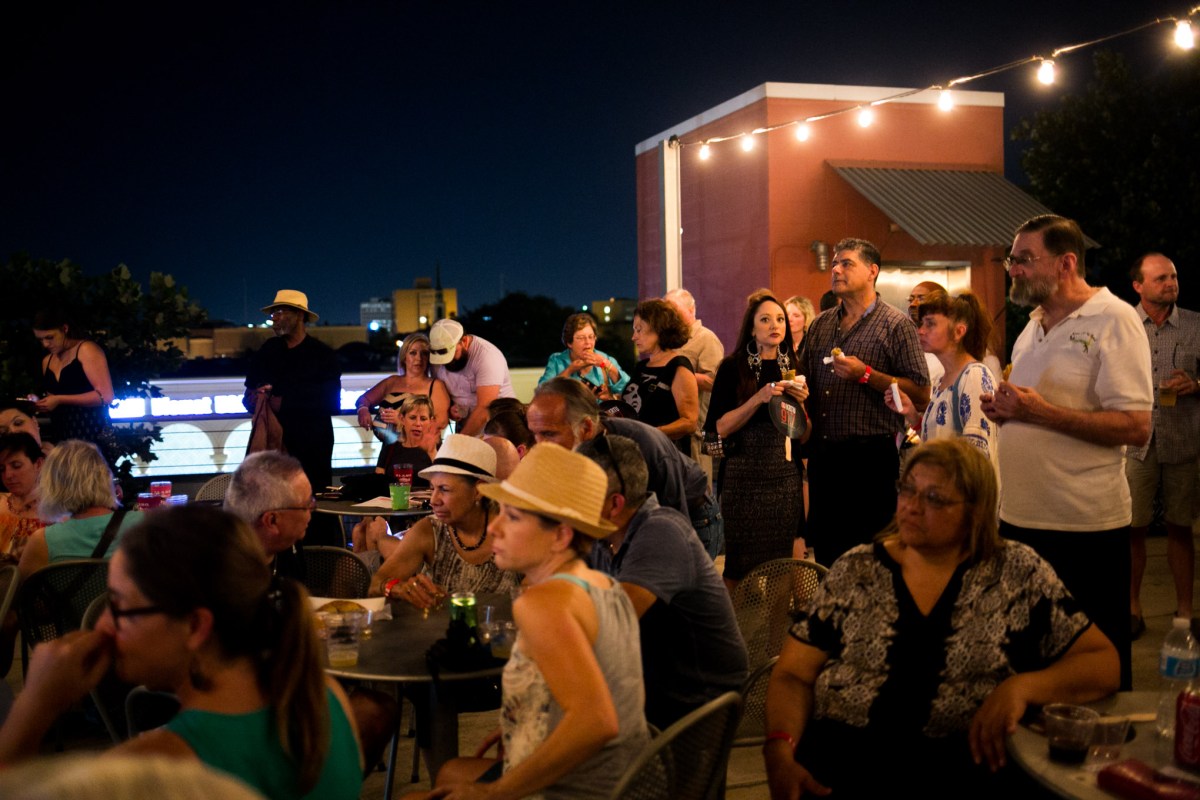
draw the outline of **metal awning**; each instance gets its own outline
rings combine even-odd
[[[1053,212],[997,173],[970,170],[882,167],[843,166],[830,164],[837,173],[892,221],[923,245],[997,246],[1004,247],[1011,245],[1015,229],[1030,217]],[[1099,244],[1085,236],[1087,246],[1096,248]]]

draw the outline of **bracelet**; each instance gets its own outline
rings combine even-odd
[[[787,742],[790,748],[794,751],[796,746],[796,742],[793,736],[784,731],[772,731],[767,734],[764,741],[764,748],[773,741],[783,741]]]
[[[858,382],[861,384],[867,384],[871,377],[872,373],[872,369],[869,365],[865,365],[865,371],[863,375]]]
[[[394,578],[387,581],[384,586],[384,590],[383,594],[385,598],[390,598],[391,589],[396,585],[402,582],[400,578]]]

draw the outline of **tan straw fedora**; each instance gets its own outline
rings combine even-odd
[[[281,306],[295,308],[305,313],[307,322],[313,322],[319,319],[319,316],[308,308],[307,294],[296,290],[284,289],[277,291],[274,302],[260,310],[266,313],[270,313],[271,309]]]
[[[591,459],[552,443],[540,443],[531,448],[508,479],[500,483],[478,487],[481,494],[496,501],[558,520],[581,532],[598,539],[605,538],[617,530],[617,526],[602,518],[602,510],[608,494],[608,478],[604,470]]]

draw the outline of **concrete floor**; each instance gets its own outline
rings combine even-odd
[[[1148,543],[1148,563],[1142,597],[1147,629],[1146,634],[1133,645],[1134,690],[1156,689],[1158,653],[1171,621],[1175,606],[1174,592],[1166,561],[1166,541],[1164,537],[1151,537]],[[73,718],[65,725],[64,748],[68,750],[99,750],[107,746],[107,741],[93,724],[79,718]],[[472,753],[478,743],[497,723],[496,712],[484,712],[460,716],[460,752]],[[757,747],[734,751],[730,761],[729,780],[734,783],[764,779],[763,766]],[[406,791],[428,788],[429,775],[421,767],[421,781],[416,785],[408,783],[412,752],[412,739],[403,738],[398,756],[398,776],[394,794],[398,797]],[[764,800],[769,797],[765,784],[727,791],[728,800]],[[384,774],[376,771],[365,782],[360,796],[364,799],[376,800],[383,796]],[[0,689],[0,708],[5,707],[3,694],[19,691],[21,684],[19,655]],[[51,742],[45,752],[53,752],[54,748]],[[412,712],[406,705],[405,715]]]

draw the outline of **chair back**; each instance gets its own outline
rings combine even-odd
[[[6,617],[15,599],[19,586],[19,571],[17,565],[11,563],[0,566],[0,622]]]
[[[223,501],[226,493],[233,477],[233,473],[222,473],[210,479],[204,483],[196,493],[194,501]]]
[[[774,656],[751,672],[744,683],[741,692],[743,711],[735,737],[733,746],[738,747],[762,745],[765,741],[765,710],[767,690],[773,669],[780,656]]]
[[[750,571],[738,584],[732,598],[736,618],[747,648],[749,666],[752,673],[780,652],[787,632],[799,613],[806,608],[827,571],[824,567],[813,562],[790,559],[776,559],[762,564]]]
[[[728,692],[704,705],[676,722],[652,740],[626,771],[610,796],[614,800],[713,800],[721,795],[730,749],[741,713],[741,698],[738,693]]]
[[[371,573],[364,563],[356,556],[345,548],[324,546],[304,547],[303,554],[305,577],[303,582],[310,594],[316,597],[351,599],[367,597],[371,581]]]
[[[20,586],[17,601],[22,637],[32,644],[48,641],[81,627],[85,612],[92,601],[106,592],[108,561],[103,559],[79,559],[53,563],[30,574]]]

